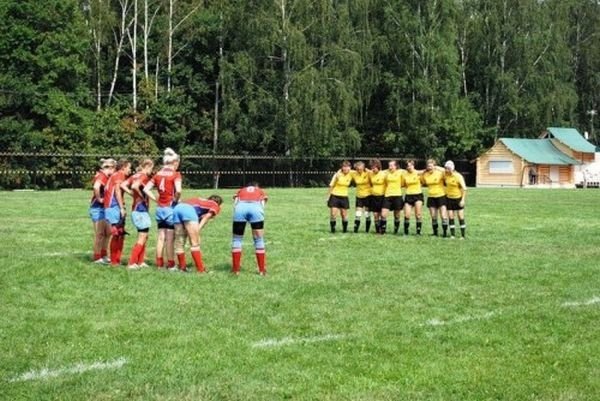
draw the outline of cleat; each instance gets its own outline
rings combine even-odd
[[[260,271],[259,270],[258,275],[263,276],[263,277],[267,275],[267,272],[265,271]]]
[[[140,266],[134,263],[135,264],[132,264],[127,266],[127,270],[139,270],[140,268]]]
[[[104,262],[104,264],[110,264],[110,258],[108,256],[104,256],[102,259]]]
[[[177,272],[181,270],[179,268],[174,266],[174,267],[167,268],[166,270],[169,272]]]
[[[450,239],[454,240],[455,238],[455,236],[450,236]]]
[[[92,262],[95,264],[100,265],[105,265],[110,264],[106,262],[103,258],[100,258]]]
[[[141,268],[149,268],[150,266],[144,262],[138,265]]]
[[[460,240],[465,240],[465,237],[460,237]]]

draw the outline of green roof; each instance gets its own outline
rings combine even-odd
[[[529,162],[535,164],[562,165],[579,165],[581,163],[573,159],[556,148],[552,143],[550,139],[533,139],[511,138],[501,138],[500,141],[512,152]]]
[[[590,153],[594,153],[596,151],[596,147],[585,139],[576,129],[572,128],[563,128],[551,127],[547,129],[552,136],[571,149],[578,152]]]

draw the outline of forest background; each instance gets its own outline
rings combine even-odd
[[[600,2],[593,0],[338,0],[203,0],[4,0],[0,4],[0,151],[13,152],[158,154],[167,145],[184,154],[259,154],[311,158],[347,155],[399,155],[403,157],[472,158],[500,137],[535,137],[547,126],[571,126],[590,133],[592,142],[597,142],[593,125],[600,94]]]

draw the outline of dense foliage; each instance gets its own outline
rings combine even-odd
[[[5,151],[91,151],[154,152],[168,145],[185,153],[262,153],[312,157],[345,154],[395,154],[424,158],[428,156],[470,158],[501,136],[535,136],[548,125],[566,125],[593,132],[593,109],[597,108],[600,94],[600,4],[591,0],[342,0],[333,2],[326,0],[45,0],[9,0],[0,2],[0,148]]]

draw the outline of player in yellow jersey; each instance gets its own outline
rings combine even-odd
[[[394,211],[394,234],[397,234],[400,224],[400,216],[404,206],[404,202],[402,188],[404,183],[403,176],[406,170],[398,169],[397,161],[390,161],[388,164],[388,169],[385,178],[385,182],[386,186],[381,216],[380,231],[381,234],[385,234],[387,226],[387,217],[390,211]]]
[[[356,186],[355,220],[354,223],[354,232],[357,233],[359,229],[362,215],[365,213],[365,218],[366,232],[368,233],[370,229],[371,223],[370,201],[371,195],[371,186],[369,174],[365,167],[365,163],[361,161],[354,163],[355,170],[351,171],[352,178]]]
[[[439,170],[442,168],[436,166],[436,161],[430,158],[427,162],[426,170],[421,176],[421,181],[423,185],[427,186],[428,190],[427,207],[430,213],[432,222],[433,235],[438,237],[438,230],[439,226],[438,221],[438,214],[442,220],[443,237],[447,237],[448,223],[448,217],[446,208],[447,200],[444,185],[444,170]]]
[[[410,220],[413,207],[415,211],[416,227],[416,234],[421,236],[422,222],[422,208],[424,199],[422,189],[420,171],[415,170],[414,160],[407,160],[407,169],[403,176],[404,182],[404,187],[406,188],[404,210],[404,235],[409,235]]]
[[[336,222],[338,213],[341,214],[342,220],[343,233],[347,232],[348,222],[348,212],[349,206],[348,189],[352,181],[352,176],[350,170],[350,161],[344,161],[341,166],[341,170],[335,173],[329,185],[328,194],[328,200],[327,204],[330,209],[330,228],[332,233],[335,233],[336,229]]]
[[[446,188],[447,200],[447,206],[449,218],[449,225],[451,238],[454,238],[455,234],[455,225],[454,212],[457,212],[459,220],[461,232],[461,239],[465,238],[466,225],[464,211],[465,201],[467,188],[463,176],[459,173],[455,171],[455,164],[451,161],[447,161],[445,164],[444,180]]]
[[[371,187],[370,209],[373,213],[375,224],[376,233],[381,233],[381,215],[386,187],[386,172],[382,170],[381,160],[376,159],[370,160],[370,166],[371,170],[369,175]]]

